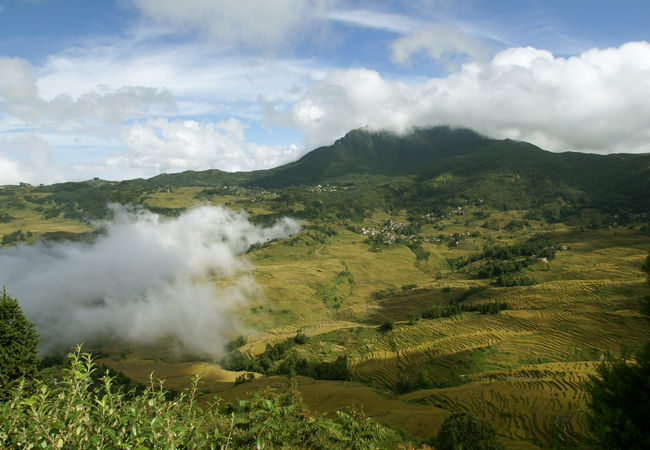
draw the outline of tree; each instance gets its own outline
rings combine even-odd
[[[0,296],[0,399],[4,398],[15,380],[24,377],[32,377],[36,374],[39,361],[37,347],[39,339],[33,324],[25,316],[17,300],[9,296],[4,287]]]
[[[650,449],[650,428],[648,424],[647,414],[650,409],[650,342],[647,342],[642,351],[637,353],[633,361],[629,361],[629,355],[624,355],[618,358],[612,357],[600,364],[597,370],[597,375],[591,376],[586,388],[589,397],[588,404],[591,411],[588,415],[590,428],[600,446],[612,449]],[[641,311],[650,318],[650,295],[641,300]],[[641,268],[648,274],[648,282],[650,287],[650,253]]]
[[[591,430],[601,447],[611,449],[650,449],[650,429],[648,425],[648,411],[650,411],[650,344],[646,344],[644,350],[637,354],[635,362],[628,362],[626,357],[612,358],[608,361],[601,363],[597,369],[597,376],[591,376],[587,386],[587,391],[589,395],[588,405],[591,410],[588,419]]]
[[[495,429],[488,423],[475,417],[468,413],[464,412],[460,412],[451,415],[444,421],[435,440],[435,448],[443,450],[493,450],[504,448],[497,442]]]

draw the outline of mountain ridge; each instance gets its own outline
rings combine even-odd
[[[644,175],[650,164],[636,164],[650,161],[650,154],[628,154],[622,153],[603,155],[575,152],[551,152],[527,142],[508,139],[499,140],[487,137],[468,129],[441,126],[429,128],[416,128],[410,134],[400,135],[384,131],[372,132],[361,129],[352,130],[331,145],[319,147],[309,152],[296,161],[275,168],[245,172],[226,172],[215,169],[203,171],[188,171],[172,174],[161,174],[146,180],[152,181],[178,177],[182,174],[192,174],[200,180],[213,177],[236,183],[245,182],[264,187],[278,187],[319,183],[348,174],[362,174],[394,176],[399,175],[416,175],[422,178],[428,175],[435,175],[438,171],[430,167],[433,162],[450,169],[455,164],[462,168],[463,163],[475,168],[476,164],[493,168],[497,167],[515,169],[505,157],[513,158],[520,163],[528,161],[543,165],[541,169],[559,171],[562,165],[568,166],[563,175],[576,177],[581,170],[590,169],[581,165],[588,164],[595,165],[599,172],[607,169],[624,170],[644,168]],[[595,178],[602,179],[600,172]],[[466,155],[473,155],[471,159]]]
[[[355,186],[355,193],[340,194],[335,201],[357,203],[364,210],[362,203],[380,205],[417,212],[447,205],[484,202],[499,209],[547,209],[554,216],[588,207],[606,208],[611,210],[650,211],[650,154],[624,154],[598,155],[573,152],[553,153],[523,141],[491,139],[468,129],[445,127],[416,128],[410,134],[400,135],[384,131],[372,132],[361,129],[353,130],[330,145],[314,149],[298,160],[275,168],[248,172],[226,172],[216,169],[157,175],[151,178],[109,182],[93,180],[40,187],[34,190],[52,193],[54,202],[65,204],[94,218],[106,215],[105,204],[109,202],[125,203],[137,201],[148,192],[182,186],[207,187],[237,187],[267,189],[280,189],[330,184]]]
[[[536,189],[544,191],[539,197],[551,197],[553,191],[570,191],[585,199],[583,203],[593,202],[599,206],[616,203],[630,207],[650,208],[650,154],[623,154],[601,155],[572,152],[555,153],[544,150],[528,142],[507,139],[499,140],[480,135],[470,129],[443,127],[414,129],[410,134],[398,135],[387,132],[369,132],[361,129],[353,130],[331,145],[317,148],[295,162],[266,171],[251,172],[250,184],[270,188],[338,182],[358,176],[412,177],[415,183],[423,183],[447,173],[466,179],[469,185],[478,183],[475,190],[489,190],[492,184],[489,179],[514,177],[521,182],[512,189],[522,189],[534,198]],[[448,194],[461,195],[466,186],[459,185]],[[535,206],[531,198],[524,206]]]

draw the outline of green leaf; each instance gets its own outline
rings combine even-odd
[[[263,450],[265,447],[265,443],[261,436],[258,436],[256,442],[256,446],[257,450]]]

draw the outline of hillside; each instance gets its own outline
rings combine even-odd
[[[646,209],[650,204],[645,193],[650,192],[650,155],[611,155],[605,156],[577,153],[551,153],[524,142],[490,139],[465,129],[451,129],[446,126],[427,129],[417,129],[410,134],[402,137],[386,132],[371,133],[361,130],[352,131],[332,145],[314,150],[295,163],[266,172],[257,173],[250,183],[267,187],[319,184],[353,181],[358,176],[409,176],[415,186],[430,197],[463,196],[472,201],[479,194],[496,203],[499,199],[490,197],[490,192],[504,190],[506,199],[516,202],[518,206],[533,205],[564,195],[567,201],[591,202],[601,205],[616,203]]]
[[[182,187],[281,189],[295,186],[340,185],[356,191],[351,201],[354,209],[372,209],[381,203],[384,207],[405,208],[414,214],[462,203],[483,204],[500,209],[535,209],[539,214],[557,219],[580,208],[591,207],[603,208],[617,212],[644,212],[650,207],[650,155],[599,155],[576,153],[551,153],[524,142],[488,139],[469,130],[437,127],[428,129],[417,129],[405,137],[383,132],[352,131],[332,145],[315,149],[295,162],[269,170],[233,173],[216,170],[162,174],[152,178],[113,182],[94,180],[78,183],[64,183],[30,189],[33,199],[40,193],[47,195],[57,208],[69,217],[101,218],[107,214],[106,203],[113,202],[122,203],[139,202],[144,193]]]
[[[287,375],[294,377],[308,407],[326,414],[360,402],[369,416],[398,430],[417,444],[430,438],[452,411],[468,411],[494,425],[503,444],[510,448],[587,447],[586,400],[583,383],[608,351],[616,354],[650,340],[650,331],[638,308],[638,299],[648,291],[639,267],[650,247],[650,155],[596,155],[550,153],[523,142],[488,139],[470,131],[442,127],[415,131],[408,137],[354,130],[331,146],[319,148],[293,163],[267,171],[231,174],[218,171],[188,172],[120,182],[98,180],[38,187],[9,185],[0,190],[0,234],[3,246],[18,250],[20,242],[82,240],[90,246],[102,236],[92,219],[107,216],[106,202],[139,204],[173,222],[198,205],[219,205],[247,213],[251,223],[269,225],[283,215],[303,220],[300,234],[250,246],[242,257],[250,262],[260,292],[232,307],[242,328],[230,332],[227,358],[208,358],[174,353],[170,338],[147,345],[136,345],[102,338],[86,344],[100,355],[100,362],[141,383],[153,372],[175,390],[187,386],[194,372],[202,375],[200,391],[206,400],[216,393],[228,402],[260,387],[285,388]],[[211,273],[204,282],[220,287],[232,280]],[[93,297],[87,313],[103,302]],[[0,279],[10,292],[12,281]]]

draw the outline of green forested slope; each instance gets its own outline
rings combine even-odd
[[[336,184],[356,189],[354,199],[369,197],[365,189],[381,194],[381,203],[418,213],[442,205],[472,204],[483,203],[501,209],[537,208],[541,213],[559,219],[563,212],[593,206],[617,211],[622,208],[636,212],[647,211],[650,207],[650,155],[599,155],[576,153],[551,153],[525,142],[489,139],[467,129],[436,128],[417,129],[405,136],[382,132],[352,131],[332,145],[316,149],[295,162],[269,170],[233,173],[212,170],[159,175],[147,180],[137,179],[118,183],[93,180],[81,183],[66,183],[33,189],[35,193],[50,193],[49,200],[69,216],[103,217],[106,213],[105,204],[109,202],[138,202],[145,193],[182,186],[229,187],[239,186],[278,189],[294,186],[310,186]],[[367,198],[370,208],[377,203],[376,199]]]

